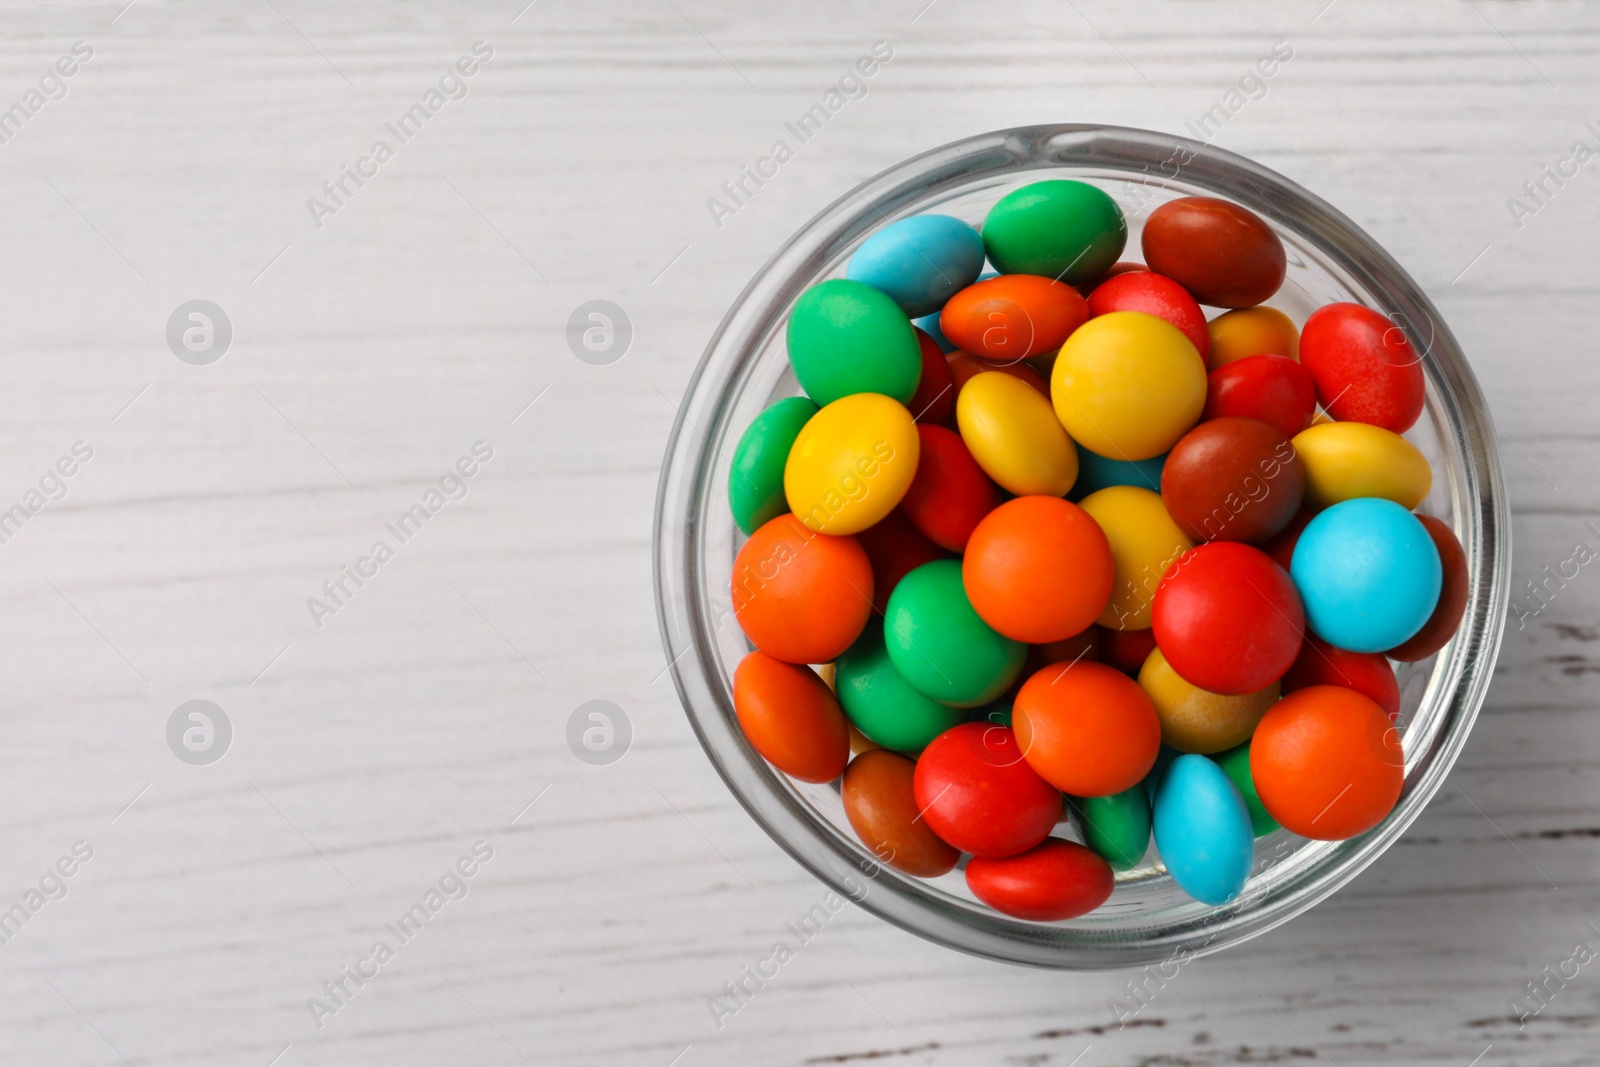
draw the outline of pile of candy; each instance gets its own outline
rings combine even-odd
[[[1394,661],[1426,659],[1447,643],[1462,618],[1469,580],[1463,548],[1445,523],[1413,512],[1432,487],[1429,462],[1404,436],[1424,410],[1424,375],[1406,334],[1378,312],[1349,302],[1320,307],[1300,325],[1267,305],[1287,275],[1283,242],[1258,216],[1228,201],[1188,196],[1155,209],[1142,229],[1143,264],[1121,261],[1128,227],[1114,199],[1090,183],[1048,179],[1005,195],[977,228],[948,215],[914,216],[881,228],[858,248],[843,278],[819,282],[796,300],[787,327],[787,354],[804,396],[780,400],[754,419],[732,455],[729,503],[746,540],[733,564],[732,597],[737,620],[754,648],[734,672],[735,710],[749,744],[778,770],[805,783],[840,782],[850,826],[880,860],[913,876],[940,877],[961,862],[973,895],[1002,913],[1041,922],[1074,918],[1103,904],[1118,872],[1140,865],[1151,841],[1179,887],[1208,905],[1236,899],[1251,873],[1255,837],[1279,829],[1326,841],[1362,834],[1389,814],[1404,784]]]

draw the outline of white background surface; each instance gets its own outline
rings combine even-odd
[[[823,894],[736,806],[697,747],[666,679],[650,601],[649,539],[655,477],[678,397],[722,311],[781,240],[858,180],[921,150],[983,130],[1035,122],[1096,121],[1181,131],[1281,38],[1295,55],[1215,140],[1295,179],[1349,213],[1413,272],[1460,336],[1492,401],[1513,494],[1517,586],[1568,555],[1596,512],[1596,194],[1593,164],[1517,229],[1505,201],[1599,122],[1600,13],[1574,2],[1181,4],[748,4],[694,0],[450,4],[119,3],[0,9],[0,107],[18,99],[78,39],[95,55],[0,153],[0,501],[9,506],[79,439],[95,450],[69,488],[0,549],[0,903],[13,904],[78,839],[95,854],[0,952],[0,1062],[55,1065],[610,1064],[1113,1064],[1592,1063],[1600,973],[1586,968],[1520,1031],[1507,1002],[1581,940],[1597,946],[1595,677],[1600,577],[1585,568],[1525,630],[1509,630],[1489,705],[1446,790],[1397,847],[1333,900],[1254,943],[1190,965],[1124,1030],[1107,1005],[1130,975],[1035,973],[956,956],[847,908],[720,1031],[705,1003]],[[480,438],[495,454],[454,502],[318,630],[305,603]],[[880,39],[895,57],[754,199],[718,229],[704,203]],[[319,1030],[305,1005],[480,838],[495,850],[469,886]],[[494,59],[320,230],[305,205],[479,39]],[[568,713],[594,697],[616,701],[633,719],[633,750],[609,768],[583,765],[564,742]],[[192,698],[215,700],[233,720],[232,750],[209,768],[181,764],[164,742],[170,712]],[[594,297],[625,307],[636,337],[620,363],[588,367],[565,347],[567,315]],[[193,297],[225,307],[236,337],[220,363],[189,367],[165,347],[168,314]]]

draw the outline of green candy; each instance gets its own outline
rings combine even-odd
[[[966,720],[966,712],[934,702],[916,690],[896,671],[888,656],[881,627],[868,625],[852,647],[836,660],[837,695],[847,715],[861,733],[874,742],[886,748],[915,755],[941,733]]]
[[[805,397],[790,397],[773,404],[756,417],[741,437],[733,455],[729,477],[728,493],[734,520],[741,531],[748,535],[767,522],[789,510],[784,490],[784,471],[788,455],[801,429],[818,410],[817,405]]]
[[[1250,742],[1246,743],[1212,757],[1220,766],[1242,796],[1250,815],[1254,837],[1258,838],[1280,828],[1278,824],[1262,805],[1253,782],[1249,760]]]
[[[1086,845],[1109,863],[1113,870],[1124,871],[1136,866],[1147,850],[1151,832],[1151,806],[1144,784],[1140,783],[1120,793],[1108,796],[1083,798],[1071,797],[1070,802],[1079,820]]]
[[[1006,195],[991,208],[980,230],[989,261],[1003,274],[1020,273],[1045,276],[1075,285],[1096,280],[1115,263],[1126,245],[1127,229],[1121,210],[1107,193],[1086,183],[1070,180],[1047,180],[1029,184]]]
[[[802,389],[820,406],[845,396],[867,392],[884,394],[902,403],[909,403],[919,383],[922,363],[920,345],[908,317],[888,294],[863,283],[837,278],[811,287],[797,301],[788,321],[786,337],[789,360]]]
[[[890,661],[911,687],[943,704],[959,707],[976,707],[991,702],[1003,694],[1022,670],[1028,646],[997,633],[978,616],[964,591],[960,561],[942,560],[921,565],[902,578],[890,596],[885,615],[885,641]]]

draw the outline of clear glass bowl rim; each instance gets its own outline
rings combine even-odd
[[[1429,299],[1403,269],[1349,218],[1290,180],[1244,157],[1184,137],[1131,128],[1066,124],[1015,128],[973,136],[913,157],[867,180],[810,220],[758,271],[721,321],[688,385],[670,436],[657,495],[653,536],[656,606],[664,647],[680,701],[711,763],[752,818],[799,863],[830,887],[880,917],[934,943],[1013,964],[1076,970],[1126,967],[1209,953],[1266,932],[1308,909],[1351,880],[1399,838],[1441,786],[1463,746],[1486,694],[1504,627],[1510,595],[1510,517],[1502,470],[1484,397],[1455,339]],[[1455,503],[1472,572],[1466,618],[1446,654],[1446,721],[1426,753],[1409,753],[1406,787],[1393,813],[1374,830],[1336,846],[1319,862],[1239,908],[1214,910],[1201,921],[1152,926],[1137,937],[1101,940],[1069,928],[1030,923],[958,905],[919,880],[869,862],[747,745],[738,729],[728,680],[716,661],[709,635],[712,616],[699,564],[709,485],[730,404],[772,326],[820,269],[884,219],[982,180],[1033,170],[1080,167],[1114,171],[1160,186],[1164,168],[1184,158],[1174,180],[1245,205],[1294,231],[1402,322],[1434,324],[1423,365],[1430,386],[1429,409],[1442,420],[1464,468]]]

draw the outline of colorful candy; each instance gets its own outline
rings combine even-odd
[[[1143,460],[1166,453],[1197,421],[1205,404],[1207,372],[1193,344],[1170,322],[1141,312],[1117,311],[1090,320],[1070,336],[1059,352],[1052,374],[1051,395],[1056,414],[1074,441],[1108,458],[1132,461]]]
[[[1375,309],[1336,303],[1313,312],[1301,332],[1286,312],[1262,304],[1283,285],[1289,257],[1274,228],[1246,208],[1209,197],[1182,197],[1155,210],[1143,227],[1144,263],[1117,260],[1128,234],[1116,202],[1088,182],[1041,180],[1002,197],[978,230],[953,215],[901,218],[865,238],[840,277],[811,286],[789,311],[789,362],[806,396],[777,401],[744,429],[728,469],[728,501],[744,540],[732,562],[733,613],[753,649],[733,673],[733,710],[753,750],[780,772],[807,783],[837,782],[850,828],[875,860],[912,876],[938,878],[961,865],[972,897],[1001,914],[1032,923],[1069,921],[1107,902],[1120,872],[1159,862],[1181,890],[1206,905],[1236,902],[1250,875],[1256,837],[1281,831],[1333,841],[1368,831],[1392,810],[1404,781],[1399,682],[1389,662],[1435,655],[1461,624],[1472,580],[1463,546],[1443,521],[1410,513],[1432,492],[1429,460],[1403,436],[1425,408],[1424,376],[1406,333]],[[1201,305],[1228,309],[1207,322]]]
[[[1438,603],[1442,585],[1442,569],[1439,553],[1426,527],[1411,513],[1392,501],[1375,498],[1345,500],[1316,515],[1303,531],[1294,552],[1291,573],[1304,601],[1307,622],[1317,634],[1337,646],[1356,652],[1381,652],[1412,638],[1428,620]]]
[[[1263,303],[1276,292],[1286,276],[1286,254],[1280,239],[1258,216],[1228,201],[1206,197],[1183,197],[1164,204],[1151,213],[1143,228],[1142,247],[1149,269],[1172,278],[1190,292],[1199,303],[1223,308],[1244,308]]]
[[[1023,496],[1000,505],[979,522],[968,543],[962,565],[963,585],[976,613],[995,630],[1012,639],[1035,644],[1062,641],[1091,627],[1110,599],[1114,566],[1110,546],[1101,527],[1078,506],[1052,496]]]

